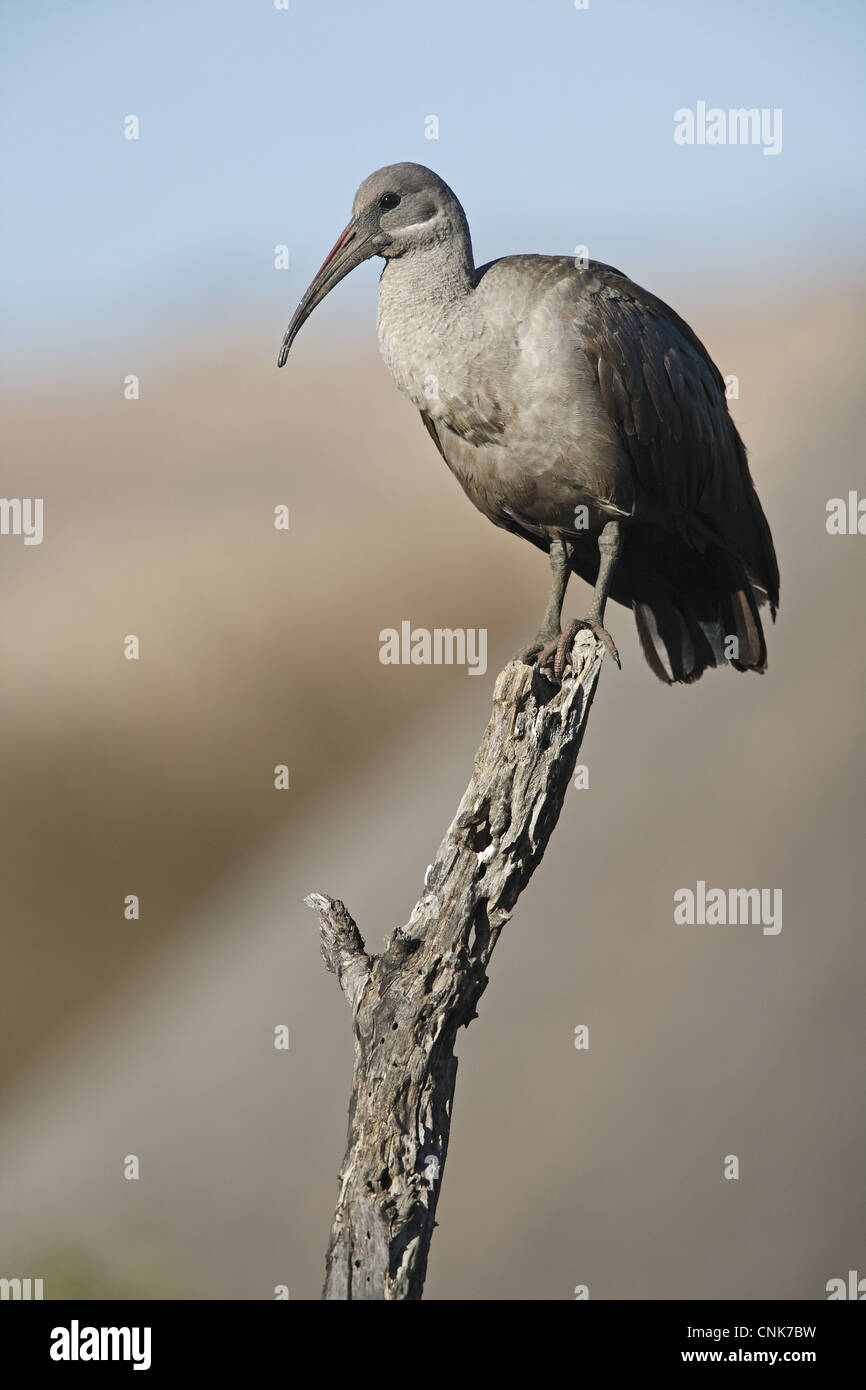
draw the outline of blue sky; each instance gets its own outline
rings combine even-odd
[[[347,218],[354,188],[371,169],[404,158],[430,164],[450,182],[467,207],[478,261],[515,251],[568,251],[578,244],[647,283],[684,272],[710,276],[721,285],[820,274],[861,263],[864,219],[862,58],[866,8],[859,0],[727,0],[591,0],[588,11],[577,11],[572,0],[439,0],[434,4],[395,0],[291,0],[288,13],[269,0],[52,0],[6,0],[2,10],[3,297],[8,358],[19,372],[39,371],[60,343],[104,353],[132,325],[151,335],[227,318],[268,326],[277,345],[285,318]],[[673,112],[701,100],[718,105],[783,109],[783,152],[769,158],[757,147],[681,147],[673,141]],[[363,267],[339,292],[345,308],[373,302],[378,263]],[[141,120],[140,140],[123,139],[123,119],[133,113]],[[290,271],[272,268],[276,243],[290,246]],[[439,140],[424,139],[425,116],[439,117]]]

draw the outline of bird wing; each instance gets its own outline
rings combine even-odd
[[[744,448],[728,412],[723,378],[691,328],[667,305],[609,266],[592,263],[581,272],[581,309],[578,319],[583,348],[595,371],[604,407],[618,430],[638,483],[648,497],[663,504],[665,510],[683,513],[712,512],[718,507],[734,510],[747,506],[752,488]]]
[[[724,380],[700,340],[672,308],[610,267],[592,263],[584,270],[578,321],[584,351],[595,370],[605,410],[616,426],[638,482],[652,505],[653,501],[677,523],[683,538],[700,550],[710,541],[741,560],[774,609],[778,602],[779,574],[771,534],[750,475],[745,448],[727,409]]]

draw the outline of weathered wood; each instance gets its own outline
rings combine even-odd
[[[457,1028],[470,1024],[487,983],[486,965],[519,896],[542,857],[559,815],[584,733],[605,649],[590,633],[580,631],[561,687],[515,660],[497,678],[491,717],[476,758],[472,778],[426,877],[424,889],[406,926],[395,930],[381,956],[368,956],[358,929],[342,902],[314,893],[305,901],[320,914],[323,958],[338,977],[352,1008],[355,1037],[354,1071],[347,1144],[327,1261],[324,1299],[419,1300],[422,1295],[440,1185],[446,1159],[457,1066],[454,1050]]]

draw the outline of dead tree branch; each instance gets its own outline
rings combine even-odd
[[[305,900],[320,916],[323,958],[338,978],[351,1006],[356,1037],[347,1147],[339,1179],[339,1194],[327,1257],[325,1300],[418,1300],[422,1295],[437,1202],[447,1151],[457,1066],[454,1050],[458,1027],[470,1024],[487,983],[486,964],[520,894],[542,858],[560,813],[587,722],[605,648],[586,631],[575,642],[571,666],[559,688],[525,665],[512,661],[498,677],[490,720],[476,758],[474,774],[425,880],[424,890],[406,926],[395,930],[381,956],[368,956],[358,928],[342,902],[314,893]]]

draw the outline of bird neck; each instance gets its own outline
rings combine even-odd
[[[458,301],[471,292],[474,282],[474,268],[471,244],[467,236],[455,236],[387,260],[381,277],[380,300],[383,293],[395,303],[434,306]]]
[[[474,306],[472,253],[468,241],[459,245],[456,238],[388,261],[382,274],[379,295],[378,330],[380,351],[399,389],[421,409],[428,409],[432,382],[444,386],[445,380],[452,378],[455,345],[471,337]]]

